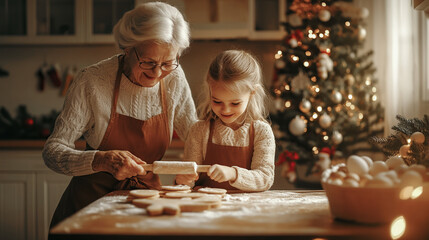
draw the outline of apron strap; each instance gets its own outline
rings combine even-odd
[[[113,115],[117,114],[116,113],[117,104],[119,93],[120,84],[122,76],[122,70],[124,62],[124,58],[122,55],[118,57],[118,69],[115,82],[114,92],[114,96],[112,100],[111,116],[110,116],[112,120]]]
[[[254,139],[254,124],[253,120],[250,124],[249,131],[249,147],[253,153]]]
[[[170,135],[170,128],[169,128],[167,112],[168,112],[167,107],[166,97],[164,85],[164,79],[161,79],[160,84],[161,99],[162,109],[162,113],[164,116],[165,129],[167,130],[168,138],[171,142]]]

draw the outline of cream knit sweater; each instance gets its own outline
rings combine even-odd
[[[234,167],[237,171],[237,179],[233,182],[228,182],[234,187],[246,191],[262,191],[267,190],[272,186],[274,179],[275,142],[274,136],[270,125],[262,121],[254,121],[254,149],[251,166],[251,170],[238,167]],[[185,149],[184,156],[186,161],[194,161],[198,164],[202,164],[206,154],[207,144],[209,136],[210,126],[210,121],[199,121],[191,127],[188,138],[185,143]],[[250,122],[245,122],[239,129],[234,130],[224,125],[218,118],[214,124],[213,143],[221,145],[234,146],[248,146],[249,142],[249,134]]]
[[[96,151],[80,151],[75,149],[74,142],[83,135],[89,146],[95,149],[99,147],[109,122],[116,75],[118,67],[118,57],[117,55],[85,68],[80,72],[72,83],[67,93],[62,111],[56,121],[54,130],[48,139],[43,150],[43,156],[46,166],[59,173],[75,176],[93,174],[92,163]],[[183,70],[179,67],[163,79],[166,93],[167,111],[171,136],[174,128],[181,139],[185,140],[188,135],[188,130],[197,119],[195,108],[190,89]],[[140,87],[132,83],[122,74],[117,109],[118,113],[142,120],[146,120],[161,113],[162,109],[159,88],[160,83],[150,88]]]

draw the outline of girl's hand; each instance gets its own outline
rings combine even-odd
[[[231,181],[235,181],[237,177],[237,172],[234,168],[217,164],[213,164],[209,169],[207,173],[208,176],[213,180],[220,183],[220,182]]]
[[[139,175],[146,175],[146,171],[144,169],[141,165],[146,163],[128,151],[116,150],[111,150],[109,151],[98,151],[95,155],[92,165],[94,171],[103,171],[107,172],[111,174],[118,180],[124,180],[124,179]]]
[[[199,176],[196,172],[195,174],[184,174],[176,175],[175,182],[176,184],[183,185],[187,185],[193,187],[194,184],[197,179],[198,181]]]

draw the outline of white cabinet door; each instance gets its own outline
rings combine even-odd
[[[50,222],[57,205],[63,193],[67,186],[70,181],[71,177],[55,173],[56,172],[37,172],[37,218],[38,240],[47,239],[48,235]]]
[[[35,174],[31,173],[23,174],[25,173],[10,173],[0,172],[0,239],[27,240],[36,239],[36,214],[35,203],[36,199],[35,194]]]

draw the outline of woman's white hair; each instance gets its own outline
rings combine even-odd
[[[133,10],[127,11],[114,27],[113,32],[116,43],[120,49],[124,49],[135,46],[145,41],[149,40],[161,43],[167,43],[179,49],[179,55],[189,46],[190,42],[189,24],[185,21],[183,16],[178,9],[166,3],[158,2],[150,2],[136,6]]]

